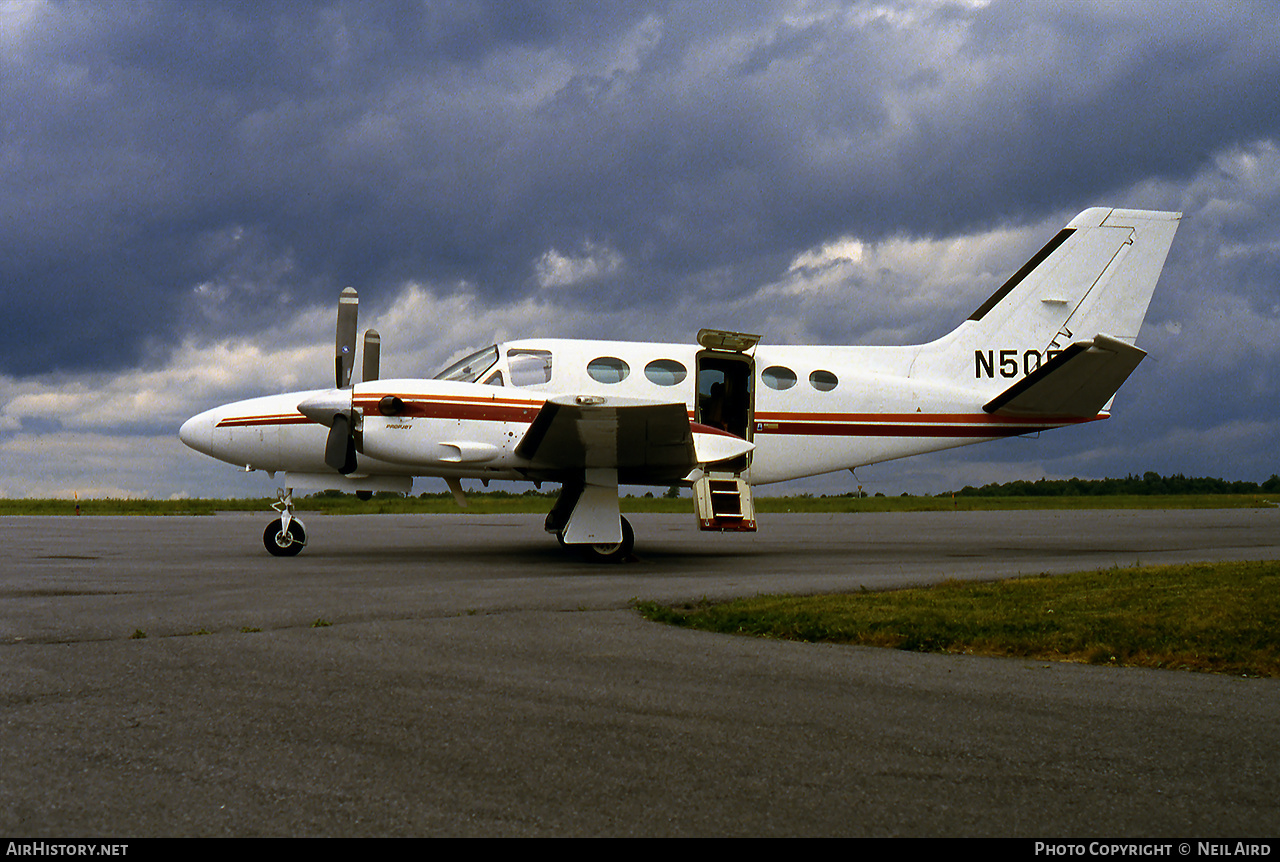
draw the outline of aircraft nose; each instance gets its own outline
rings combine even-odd
[[[180,440],[189,447],[204,454],[212,454],[212,433],[216,420],[212,411],[207,411],[185,421],[179,431]]]

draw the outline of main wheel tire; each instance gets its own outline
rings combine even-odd
[[[268,523],[263,535],[263,542],[266,549],[271,555],[279,557],[298,555],[306,543],[306,535],[301,523],[295,520],[291,521],[287,533],[283,529],[283,523],[282,518]]]
[[[619,543],[594,544],[578,546],[585,559],[590,562],[601,563],[612,563],[624,560],[631,555],[634,545],[634,534],[631,526],[625,517],[621,518],[622,538]]]

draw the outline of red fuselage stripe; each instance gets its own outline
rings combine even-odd
[[[845,413],[841,414],[762,412],[754,415],[754,433],[758,435],[910,437],[994,437],[1018,435],[1107,418],[1106,414],[1090,417],[1038,417],[1032,420],[978,413],[968,414],[903,414]],[[428,399],[404,399],[402,410],[393,418],[411,418],[505,422],[531,424],[543,403],[509,399],[470,401],[454,396]],[[298,413],[228,417],[218,421],[217,427],[246,427],[308,424],[313,421]],[[361,397],[354,404],[368,416],[378,416],[378,398]],[[699,433],[717,433],[717,429],[695,425]]]

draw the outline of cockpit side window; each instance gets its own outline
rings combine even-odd
[[[499,354],[496,344],[467,356],[435,375],[434,379],[462,382],[475,382],[497,362]]]
[[[532,386],[549,383],[552,375],[552,355],[550,351],[521,348],[511,348],[507,353],[512,387]]]

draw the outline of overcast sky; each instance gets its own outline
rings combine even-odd
[[[512,336],[565,336],[690,341],[702,325],[763,333],[771,343],[896,344],[926,341],[951,329],[1078,211],[1096,205],[1179,210],[1185,214],[1138,343],[1151,354],[1121,391],[1110,421],[841,473],[810,488],[930,493],[984,482],[1159,471],[1263,481],[1280,466],[1280,30],[1273,2],[534,3],[426,2],[65,3],[13,1],[0,4],[0,493],[5,496],[257,496],[275,485],[184,449],[175,434],[185,417],[239,397],[330,385],[335,299],[345,284],[360,289],[362,323],[382,331],[384,375],[428,376],[461,351]]]

